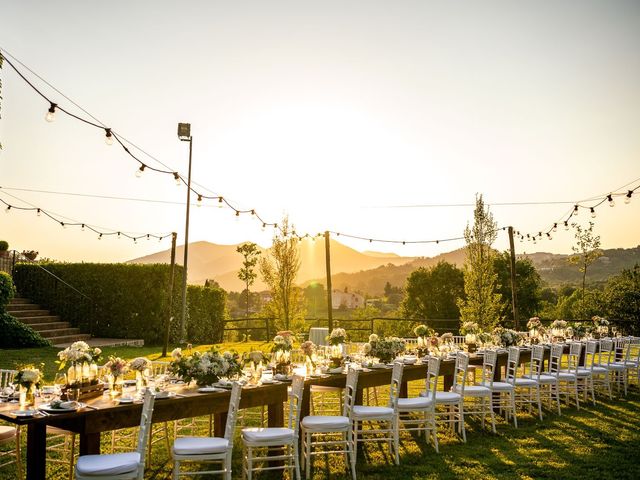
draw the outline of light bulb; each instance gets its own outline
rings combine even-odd
[[[81,227],[81,231],[84,231],[85,229],[85,224],[82,224]]]
[[[218,208],[222,208],[223,206],[223,197],[218,197]]]
[[[607,197],[608,202],[610,207],[614,207],[615,206],[615,202],[611,194],[610,193]]]
[[[138,178],[140,178],[142,175],[144,171],[146,166],[143,164],[141,164],[139,168],[139,169],[136,170],[135,175]]]
[[[64,222],[60,222],[61,226],[66,229],[66,226]]]
[[[5,213],[9,214],[7,213],[9,213],[11,209],[11,205],[8,205],[5,210]]]
[[[262,223],[261,231],[263,231],[264,232],[266,228],[266,223]]]
[[[103,235],[101,232],[98,236],[98,240],[101,240]]]
[[[590,211],[591,213],[591,218],[596,218],[596,213],[594,207],[591,207]]]
[[[173,175],[177,186],[180,186],[181,184],[181,179],[178,173],[177,172],[173,172]]]
[[[45,116],[45,120],[50,123],[54,121],[55,119],[56,104],[55,103],[51,103],[49,108]]]
[[[573,215],[578,216],[579,212],[579,209],[578,205],[576,205],[574,206]]]
[[[629,190],[625,197],[624,202],[625,204],[629,204],[630,203],[633,192],[634,191]]]
[[[113,136],[110,128],[105,128],[105,143],[110,146],[113,144]]]
[[[565,221],[564,223],[564,227],[565,231],[568,231],[569,229],[568,221]]]
[[[39,208],[37,208],[37,216],[40,217],[41,215],[41,209]]]
[[[553,232],[557,232],[557,223],[554,223],[552,230]]]
[[[148,242],[150,239],[150,234],[146,234],[146,238]]]
[[[202,205],[202,195],[199,194],[197,200],[197,207],[201,207]]]
[[[134,244],[137,244],[137,238],[134,237]]]
[[[119,232],[117,232],[117,238],[120,239],[121,237],[121,233]]]
[[[235,220],[238,221],[240,216],[240,212],[238,211],[236,211],[235,216]]]

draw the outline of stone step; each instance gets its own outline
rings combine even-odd
[[[88,334],[78,334],[74,335],[67,335],[63,336],[49,337],[48,340],[56,347],[60,348],[64,348],[74,342],[79,341],[87,341],[91,339],[91,336]]]
[[[13,316],[17,318],[28,317],[45,316],[49,316],[50,314],[49,310],[41,309],[33,309],[31,310],[25,310],[15,311],[11,313],[12,315]]]
[[[30,299],[19,297],[15,297],[10,301],[10,305],[24,304],[28,304],[32,303]]]
[[[9,312],[27,310],[38,310],[43,308],[39,305],[31,303],[26,303],[22,304],[10,304],[6,306],[6,310]]]
[[[58,321],[60,322],[44,323],[38,323],[29,325],[32,329],[39,332],[46,331],[53,331],[63,329],[67,329],[71,327],[69,322]]]
[[[64,336],[69,336],[81,334],[80,328],[69,327],[71,328],[66,328],[47,330],[41,330],[37,332],[45,338],[59,337]]]
[[[29,325],[33,325],[43,323],[52,323],[60,321],[60,317],[53,315],[49,315],[45,316],[25,317],[19,317],[19,320],[24,323]]]

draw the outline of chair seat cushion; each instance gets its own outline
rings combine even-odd
[[[459,394],[454,392],[446,392],[436,391],[436,403],[458,403],[461,398]],[[420,395],[422,397],[430,397],[426,392],[421,392]]]
[[[173,447],[173,452],[178,455],[201,455],[219,453],[225,453],[230,445],[227,439],[215,437],[180,437],[175,440]]]
[[[576,377],[575,373],[571,372],[560,371],[558,374],[559,379],[563,381],[576,381]]]
[[[630,368],[638,367],[640,363],[637,361],[627,360],[624,362],[627,367],[632,367]]]
[[[492,386],[494,391],[510,391],[514,389],[514,385],[510,383],[506,382],[494,381]]]
[[[344,416],[317,416],[307,416],[303,418],[301,424],[307,430],[312,431],[339,430],[348,428],[350,424],[349,418]]]
[[[515,379],[515,385],[519,387],[530,387],[535,386],[538,384],[536,380],[529,378],[521,377],[519,377]]]
[[[0,425],[0,441],[5,441],[10,439],[16,436],[16,429],[13,427]]]
[[[387,407],[373,406],[369,406],[357,405],[353,407],[353,416],[361,418],[375,418],[393,416],[394,412],[392,408]]]
[[[622,371],[629,367],[628,366],[621,362],[611,362],[613,363],[609,364],[609,368],[612,370],[618,371]]]
[[[587,377],[592,375],[592,373],[590,369],[589,368],[579,367],[578,366],[577,372],[577,376],[580,377]]]
[[[413,409],[423,409],[431,407],[432,402],[431,398],[424,397],[420,397],[402,398],[398,398],[398,409],[401,411],[410,411]]]
[[[89,475],[102,476],[123,474],[136,471],[139,465],[141,455],[137,452],[98,455],[87,455],[79,457],[76,464],[76,471],[81,474],[89,476]]]
[[[464,396],[475,397],[479,397],[488,396],[491,394],[491,390],[487,387],[479,385],[465,385],[464,388]],[[462,392],[462,385],[457,385],[454,387],[454,391],[459,394]]]
[[[282,443],[291,442],[294,438],[294,432],[292,429],[280,427],[270,427],[268,428],[246,428],[242,430],[242,435],[244,439],[250,442],[284,442]]]
[[[545,374],[541,374],[539,377],[535,377],[535,380],[539,382],[537,383],[545,384],[556,383],[558,378],[554,375]]]

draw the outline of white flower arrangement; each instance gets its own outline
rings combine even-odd
[[[183,356],[171,362],[170,366],[170,370],[186,382],[196,380],[198,385],[203,386],[210,385],[217,382],[222,377],[231,377],[240,373],[242,369],[238,354],[234,352],[225,352],[220,354],[217,350],[213,349],[206,352],[195,352],[189,356]]]
[[[68,363],[74,365],[84,363],[94,363],[98,361],[102,353],[101,348],[93,348],[83,341],[78,341],[73,343],[68,347],[57,353],[61,370]]]
[[[33,386],[39,387],[42,380],[42,374],[40,370],[32,366],[28,366],[23,368],[16,374],[14,379],[14,383],[26,388],[29,388]]]
[[[414,328],[413,333],[418,337],[432,336],[433,335],[433,331],[431,328],[424,324],[420,324]]]
[[[530,330],[536,330],[541,328],[542,324],[539,317],[533,317],[528,320],[527,325],[527,329]]]
[[[515,346],[520,340],[520,335],[515,331],[511,329],[506,329],[502,327],[496,327],[493,332],[493,335],[497,338],[498,342],[504,347]]]
[[[144,357],[137,357],[130,362],[130,368],[135,371],[140,372],[144,372],[152,367],[152,362],[148,359]]]
[[[382,362],[387,363],[392,361],[401,353],[405,350],[406,346],[405,341],[397,337],[387,337],[382,339],[377,339],[365,344],[364,349],[365,353],[369,355],[377,358]]]
[[[328,339],[330,344],[331,345],[335,345],[344,344],[346,340],[346,333],[345,329],[341,328],[334,328],[330,334]]]
[[[568,324],[567,321],[563,320],[555,320],[551,323],[550,327],[551,329],[555,329],[562,330],[566,328]]]
[[[592,319],[593,323],[595,327],[608,327],[610,323],[606,318],[598,316],[593,316]]]
[[[476,322],[470,321],[466,321],[468,322],[464,322],[460,328],[460,334],[463,335],[476,335],[481,332],[481,330]]]

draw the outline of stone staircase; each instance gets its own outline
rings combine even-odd
[[[73,327],[67,322],[61,320],[59,316],[53,315],[47,310],[25,298],[18,297],[12,299],[6,309],[8,313],[35,330],[42,336],[47,339],[56,347],[64,348],[76,341],[86,341],[91,347],[116,346],[144,346],[144,341],[140,339],[94,338],[87,334],[81,333],[80,329]]]
[[[55,346],[82,340],[86,341],[90,339],[91,335],[81,333],[80,329],[71,327],[69,323],[61,320],[59,316],[51,315],[49,311],[32,302],[28,299],[22,298],[14,298],[6,308],[7,312],[35,330],[42,336],[47,339]]]

